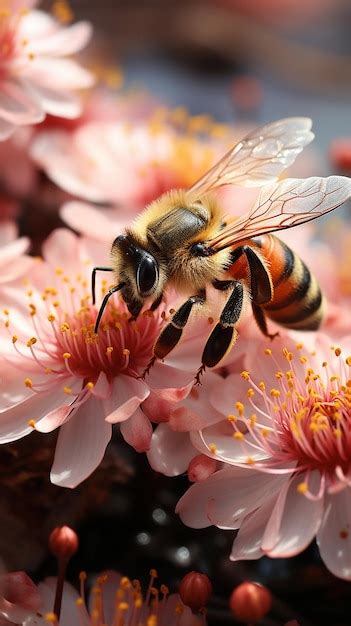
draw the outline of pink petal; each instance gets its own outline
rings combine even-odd
[[[271,498],[268,497],[264,504],[244,518],[238,533],[235,539],[230,557],[231,561],[244,560],[251,560],[261,558],[264,554],[261,548],[262,540],[266,525],[272,512],[276,497]]]
[[[10,221],[2,221],[0,228],[0,254],[1,252],[1,247],[5,246],[15,240],[17,236],[18,232],[18,227],[14,221],[8,220]]]
[[[18,439],[33,431],[32,426],[27,425],[31,419],[38,423],[41,418],[50,413],[55,408],[63,404],[67,401],[67,396],[61,387],[54,387],[50,390],[45,392],[34,393],[29,397],[16,405],[7,409],[0,414],[0,443],[7,443]]]
[[[110,396],[111,392],[111,385],[105,373],[101,371],[95,383],[91,393],[96,397],[102,399],[106,399]]]
[[[30,46],[31,52],[37,55],[42,54],[48,56],[65,56],[74,54],[78,52],[87,45],[92,35],[92,27],[90,23],[81,21],[65,28],[57,29],[55,33],[50,33],[50,36],[38,38],[31,38]]]
[[[64,584],[62,605],[60,619],[60,626],[76,626],[79,621],[79,615],[76,603],[79,596],[77,591],[66,581]],[[52,612],[54,604],[57,579],[53,577],[48,577],[38,585],[43,600],[43,604],[41,608],[41,612],[44,616],[47,612]],[[28,626],[46,626],[48,621],[43,618],[35,617],[33,620],[28,622]]]
[[[228,528],[238,528],[242,520],[245,516],[265,502],[267,498],[278,491],[286,480],[286,476],[265,474],[255,470],[236,467],[230,467],[216,472],[205,481],[194,484],[178,502],[176,510],[184,523],[193,528],[202,528],[212,524]]]
[[[147,378],[147,382],[152,389],[156,393],[162,398],[171,402],[178,402],[186,397],[192,389],[194,382],[193,377],[181,369],[174,368],[159,362],[157,362],[150,372]]]
[[[127,419],[136,411],[140,404],[146,399],[150,392],[149,388],[141,381],[126,375],[119,375],[114,381],[111,392],[111,396],[104,401],[104,408],[106,415],[106,422],[113,423],[121,422]]]
[[[223,414],[216,410],[210,402],[210,392],[216,385],[220,385],[222,380],[220,377],[212,372],[207,372],[206,385],[199,387],[193,387],[189,394],[179,407],[176,407],[170,417],[169,422],[170,426],[175,430],[182,431],[197,431],[209,425],[223,420]]]
[[[232,465],[247,463],[248,456],[255,461],[261,461],[270,458],[268,453],[263,448],[257,447],[257,443],[253,436],[249,433],[245,433],[243,440],[233,439],[234,430],[232,424],[223,419],[219,422],[202,430],[202,432],[191,432],[191,438],[192,444],[201,452],[214,458]],[[210,447],[213,443],[216,447],[216,452],[211,452]]]
[[[32,257],[26,256],[22,256],[11,261],[5,265],[1,265],[1,258],[0,261],[0,283],[7,283],[15,280],[22,277],[28,276],[36,261]]]
[[[312,500],[297,491],[298,484],[302,482],[301,475],[295,475],[282,488],[278,497],[265,531],[262,542],[262,550],[271,557],[291,557],[303,551],[311,542],[316,534],[321,523],[323,510],[323,499]],[[312,492],[319,481],[319,472],[315,471],[311,476],[309,482]]]
[[[62,266],[68,270],[71,270],[77,266],[79,257],[79,246],[77,236],[69,230],[64,228],[59,228],[52,232],[45,241],[42,248],[44,259],[55,269]]]
[[[51,471],[51,480],[54,484],[65,487],[74,488],[92,473],[100,463],[104,456],[107,445],[111,439],[112,427],[105,421],[100,401],[92,397],[76,411],[71,419],[61,427],[56,446],[54,461]]]
[[[122,218],[120,224],[114,219],[110,219],[101,212],[89,205],[81,202],[74,202],[73,201],[64,204],[60,211],[60,215],[63,221],[69,226],[78,232],[86,236],[106,242],[111,239],[111,243],[115,235],[112,235],[112,232],[117,234],[123,232],[126,222]]]
[[[82,107],[77,97],[66,91],[57,90],[49,86],[43,86],[33,82],[31,85],[33,91],[38,98],[45,112],[56,116],[70,119],[74,119],[80,115]]]
[[[347,580],[351,580],[351,488],[345,488],[344,490],[334,495],[327,495],[324,517],[317,536],[317,541],[321,557],[327,567],[334,575]]]
[[[30,240],[26,237],[22,237],[10,242],[3,246],[0,250],[0,264],[4,264],[9,262],[15,259],[19,256],[25,253],[28,249],[30,245]]]
[[[248,407],[249,414],[248,418],[253,411],[247,400],[247,390],[250,385],[241,377],[240,373],[234,373],[223,379],[217,380],[217,384],[212,386],[209,396],[210,401],[214,408],[225,416],[235,413],[235,403],[239,401],[243,403],[245,407]],[[257,406],[266,412],[267,410],[264,401],[258,393],[254,399]],[[260,413],[259,418],[261,423],[268,421]],[[256,379],[256,370],[254,370],[255,381]]]
[[[128,420],[122,421],[120,427],[121,433],[126,442],[134,448],[138,452],[144,452],[149,451],[152,433],[152,427],[150,422],[140,409],[139,407]]]
[[[45,117],[44,112],[39,100],[31,88],[23,81],[8,78],[7,80],[1,81],[0,100],[0,117],[10,124],[32,124],[41,122]]]
[[[152,436],[150,449],[147,454],[148,461],[153,469],[167,476],[175,476],[180,474],[186,472],[190,461],[196,455],[196,451],[191,444],[188,433],[181,433],[173,432],[167,424],[160,424],[155,430]]]
[[[6,140],[13,134],[17,127],[14,125],[0,118],[0,141],[4,141]]]
[[[94,81],[93,75],[71,59],[53,57],[36,57],[26,69],[26,77],[32,82],[33,81],[35,87],[34,92],[38,94],[38,87],[55,91],[78,89],[90,87],[93,85]],[[55,77],[54,81],[51,79]]]
[[[37,422],[35,427],[37,431],[44,433],[50,432],[63,425],[67,420],[71,414],[74,410],[74,406],[70,405],[63,405],[50,412],[43,418]]]

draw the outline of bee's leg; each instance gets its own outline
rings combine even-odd
[[[252,303],[252,309],[255,319],[256,322],[259,328],[264,335],[272,340],[273,339],[277,336],[279,336],[279,332],[273,333],[269,333],[267,326],[266,318],[263,309],[258,305],[253,302]]]
[[[96,272],[99,271],[107,271],[112,272],[114,268],[103,266],[97,266],[93,268],[92,273],[92,286],[91,284],[92,290],[92,300],[93,306],[95,303],[95,292]]]
[[[155,311],[160,305],[162,303],[163,297],[163,293],[161,293],[159,297],[152,303],[149,310],[151,311]]]
[[[213,286],[217,289],[224,291],[231,289],[231,293],[224,307],[218,322],[212,331],[206,343],[202,356],[202,364],[195,378],[196,383],[199,384],[201,375],[204,371],[206,367],[212,368],[218,364],[233,345],[237,338],[237,331],[235,326],[239,319],[243,308],[244,296],[244,289],[242,283],[238,281],[214,281]]]
[[[260,257],[255,251],[254,249],[248,246],[244,246],[243,251],[246,256],[249,269],[249,275],[250,289],[252,300],[251,304],[253,313],[257,324],[262,333],[271,339],[280,334],[278,333],[269,333],[267,326],[266,318],[263,309],[261,308],[263,304],[266,304],[273,299],[273,286],[271,277],[269,271]]]
[[[175,312],[170,322],[165,327],[160,334],[154,346],[154,353],[152,358],[142,374],[141,378],[143,379],[157,359],[164,359],[174,348],[180,340],[184,329],[188,321],[194,305],[198,304],[202,305],[205,301],[205,291],[201,291],[199,294],[192,296]]]

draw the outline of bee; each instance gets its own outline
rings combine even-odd
[[[207,291],[210,286],[224,295],[224,306],[205,344],[196,378],[197,383],[205,369],[217,366],[234,344],[238,336],[237,327],[248,295],[256,323],[264,335],[272,338],[267,326],[267,318],[283,326],[301,330],[317,330],[323,318],[324,302],[318,283],[302,260],[282,241],[271,233],[303,224],[335,209],[351,196],[351,178],[338,176],[277,180],[281,173],[314,137],[310,118],[291,117],[263,126],[249,134],[225,154],[215,165],[187,190],[171,190],[154,201],[138,216],[132,226],[114,240],[111,252],[111,267],[94,267],[92,275],[93,304],[95,301],[95,277],[98,270],[114,272],[116,284],[104,296],[96,321],[96,333],[108,300],[117,291],[121,292],[132,319],[136,319],[147,301],[152,312],[159,307],[167,288],[172,287],[187,298],[162,330],[155,344],[152,358],[141,377],[146,375],[155,360],[165,358],[177,345],[194,310],[204,307]],[[251,211],[237,218],[226,218],[213,192],[225,184],[262,188]]]

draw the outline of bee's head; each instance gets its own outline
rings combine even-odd
[[[119,276],[119,280],[126,284],[122,289],[122,295],[132,315],[136,315],[142,307],[146,299],[150,297],[157,298],[160,292],[159,285],[160,281],[159,270],[159,265],[156,259],[152,254],[136,244],[132,237],[128,234],[118,236],[114,241],[112,247],[112,256],[113,264]]]

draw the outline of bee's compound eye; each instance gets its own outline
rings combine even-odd
[[[140,262],[137,267],[136,279],[137,283],[137,287],[140,294],[144,296],[150,295],[154,289],[158,281],[158,268],[157,264],[155,260],[152,256],[148,254],[144,254]]]

